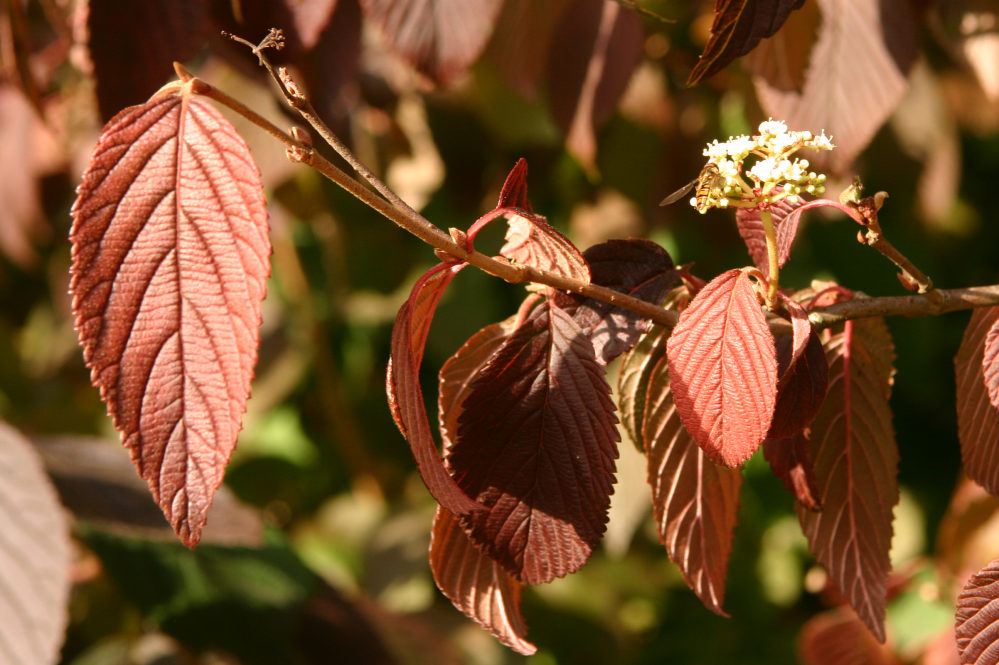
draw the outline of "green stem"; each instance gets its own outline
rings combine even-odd
[[[779,286],[779,273],[780,267],[775,229],[772,216],[769,210],[761,210],[761,219],[766,237],[766,241],[768,262],[768,284],[767,303],[768,307],[771,311],[775,310],[777,293]]]

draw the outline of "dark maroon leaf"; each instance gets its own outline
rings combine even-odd
[[[769,278],[769,264],[765,234],[761,218],[761,211],[755,208],[737,208],[736,213],[737,228],[746,245],[753,262]],[[775,229],[779,266],[783,267],[787,262],[797,231],[800,215],[788,216],[794,209],[802,205],[801,201],[791,204],[785,198],[772,206],[770,211]]]
[[[609,388],[588,339],[567,313],[547,303],[537,308],[492,357],[471,386],[459,419],[458,434],[448,459],[459,486],[489,509],[462,520],[474,541],[516,578],[527,584],[541,583],[571,573],[584,564],[603,535],[612,488],[618,435]]]
[[[768,437],[779,439],[793,437],[807,427],[821,406],[826,394],[828,379],[828,368],[822,344],[812,328],[803,309],[793,301],[785,299],[786,304],[792,313],[794,335],[780,335],[775,338],[779,373],[777,402]]]
[[[437,305],[447,286],[464,264],[441,264],[425,274],[414,286],[409,298],[398,312],[392,334],[391,353],[386,382],[386,387],[390,409],[396,422],[409,444],[422,479],[435,499],[454,514],[462,515],[481,508],[462,491],[447,472],[435,446],[425,408],[419,377],[419,371],[427,336]]]
[[[967,582],[958,598],[956,610],[956,621],[955,632],[961,665],[993,665],[999,661],[999,603],[999,560],[993,560],[979,571]]]
[[[633,442],[640,450],[644,451],[642,427],[645,417],[648,383],[653,369],[665,353],[668,330],[660,326],[653,326],[623,358],[618,374],[618,402],[621,422]]]
[[[999,320],[999,307],[975,309],[964,334],[955,362],[957,401],[958,435],[961,445],[962,460],[965,471],[970,477],[994,495],[999,495],[999,412],[991,402],[983,371],[984,350],[987,337]]]
[[[897,467],[898,455],[891,419],[889,400],[892,382],[894,350],[889,332],[883,320],[873,318],[846,322],[835,329],[824,331],[826,354],[829,367],[829,389],[826,399],[811,425],[811,453],[821,509],[818,513],[798,506],[798,516],[812,552],[828,572],[831,580],[879,641],[884,641],[884,624],[887,576],[890,570],[889,551],[892,533],[892,510],[898,499]]]
[[[790,438],[780,439],[767,438],[763,444],[764,455],[776,477],[781,480],[800,505],[810,510],[821,510],[813,466],[809,455],[810,443],[805,434],[799,434]]]
[[[260,174],[244,141],[218,111],[178,86],[119,114],[104,128],[79,189],[73,209],[73,259],[71,288],[76,325],[85,361],[134,462],[181,539],[191,547],[198,542],[214,492],[220,484],[239,431],[255,363],[270,247]]]
[[[551,41],[558,22],[565,8],[571,4],[571,0],[550,0],[540,3],[535,0],[505,0],[492,38],[486,50],[486,56],[496,65],[503,76],[518,94],[532,101],[538,97],[538,85],[547,67]]]
[[[334,13],[319,36],[314,48],[297,63],[302,72],[306,88],[318,112],[338,136],[347,137],[351,136],[350,115],[356,110],[360,96],[360,86],[358,82],[363,31],[361,10],[357,0],[336,0]]]
[[[503,211],[508,220],[508,229],[505,237],[506,243],[500,250],[500,254],[519,263],[564,276],[588,282],[590,281],[590,272],[585,259],[572,242],[551,225],[542,216],[512,209]]]
[[[48,665],[60,662],[60,650],[68,617],[67,606],[70,591],[72,552],[69,525],[53,488],[31,443],[7,424],[0,422],[0,514],[3,524],[0,536],[0,633],[3,662]]]
[[[157,0],[136,0],[124,3],[114,0],[90,0],[87,21],[89,54],[93,63],[100,114],[105,121],[125,107],[140,103],[157,90],[173,76],[172,62],[186,60],[192,57],[208,36],[209,24],[205,0],[179,0],[168,2]]]
[[[526,180],[528,167],[526,159],[520,158],[508,175],[501,190],[496,208],[517,208],[529,212],[533,212],[527,193],[527,184]]]
[[[770,426],[776,401],[777,385],[777,367],[774,340],[749,277],[742,270],[731,270],[715,278],[700,291],[683,313],[668,342],[667,351],[673,394],[682,422],[698,444],[714,460],[731,467],[742,465],[762,443]]]
[[[583,255],[590,267],[591,282],[655,304],[661,304],[680,278],[680,270],[675,268],[667,252],[655,243],[640,239],[612,240],[588,248]],[[554,297],[560,306],[571,313],[579,326],[589,335],[599,361],[606,364],[632,347],[649,327],[649,319],[610,304],[574,294],[558,294]]]
[[[446,84],[467,69],[482,53],[491,35],[503,0],[362,0],[361,5],[368,19],[380,28],[389,47],[397,52],[418,70],[437,83]]]
[[[648,458],[648,479],[652,489],[654,509],[660,537],[672,561],[678,565],[688,585],[710,610],[724,616],[722,605],[734,526],[736,522],[742,477],[740,471],[715,465],[684,428],[672,398],[666,360],[662,358],[651,372],[646,393],[648,397],[641,431]]]
[[[805,0],[716,0],[714,20],[711,29],[711,36],[698,62],[688,78],[687,85],[694,85],[702,79],[717,73],[736,58],[748,53],[763,39],[776,33],[792,11],[801,7]]]
[[[456,518],[438,506],[431,535],[430,562],[437,587],[453,602],[456,607],[491,633],[504,644],[520,654],[530,655],[536,652],[536,647],[526,640],[527,627],[519,610],[522,586],[504,569],[475,546]]]
[[[806,622],[801,630],[798,647],[799,658],[802,665],[901,665],[900,661],[891,648],[879,643],[856,617],[841,608],[835,608],[812,617]]]
[[[618,3],[599,0],[577,0],[564,12],[555,32],[548,61],[548,97],[554,118],[566,137],[567,148],[590,172],[596,169],[596,132],[610,117],[642,56],[643,30],[637,14]]]

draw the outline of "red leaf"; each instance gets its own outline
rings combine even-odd
[[[59,654],[66,627],[72,557],[69,526],[55,492],[32,445],[14,429],[0,421],[0,518],[4,524],[0,538],[0,633],[4,662],[52,665],[60,661]]]
[[[550,44],[563,11],[572,0],[547,0],[541,4],[533,0],[505,0],[491,41],[487,49],[487,55],[514,90],[523,97],[533,101],[537,99],[537,87],[548,63]]]
[[[661,304],[680,278],[680,270],[674,267],[672,260],[664,249],[652,242],[640,239],[611,240],[589,248],[582,254],[589,265],[592,276],[591,282],[654,304]],[[572,294],[556,293],[555,299],[559,306],[572,314],[577,323],[589,335],[599,361],[606,364],[632,347],[649,327],[649,319],[601,301]]]
[[[555,121],[566,136],[567,149],[590,171],[595,171],[597,146],[595,132],[610,118],[642,56],[643,32],[641,22],[636,13],[623,7],[618,3],[599,0],[577,0],[563,14],[553,38],[548,64],[548,97]]]
[[[982,370],[985,382],[992,405],[999,409],[999,325],[993,323],[986,337],[984,347],[984,356],[982,362]]]
[[[754,77],[758,97],[766,113],[799,130],[824,131],[834,138],[837,148],[831,155],[816,155],[813,160],[818,166],[829,162],[836,173],[844,172],[899,103],[907,87],[908,63],[898,63],[885,40],[888,33],[882,20],[895,13],[911,11],[907,3],[893,2],[886,12],[881,3],[864,0],[820,0],[822,22],[810,58],[803,90],[783,90],[784,83],[779,81],[772,83],[760,76]],[[909,21],[904,23],[912,31],[916,22]],[[915,36],[911,34],[901,39],[910,40]]]
[[[807,621],[802,627],[798,647],[799,659],[803,665],[900,665],[901,662],[890,648],[878,643],[855,617],[839,607],[816,615]]]
[[[419,377],[425,342],[439,300],[450,281],[467,264],[440,264],[424,275],[414,286],[409,298],[398,312],[392,333],[391,352],[386,381],[386,387],[390,409],[398,427],[408,441],[422,479],[435,499],[454,514],[462,515],[481,508],[462,491],[447,472],[435,446],[425,408]]]
[[[101,117],[106,120],[125,107],[142,102],[173,76],[172,61],[185,61],[192,57],[208,36],[209,24],[205,0],[189,0],[170,2],[155,0],[137,0],[123,3],[116,0],[89,0],[87,22],[89,54],[94,66],[98,101]]]
[[[466,397],[449,463],[461,488],[489,508],[463,521],[474,541],[516,578],[527,584],[541,583],[571,573],[584,564],[603,535],[612,488],[618,435],[609,388],[588,339],[567,313],[549,304],[537,307],[525,323],[513,333],[478,376]]]
[[[76,325],[88,368],[139,471],[181,539],[191,547],[198,542],[207,512],[236,442],[255,364],[270,245],[259,172],[244,141],[217,110],[187,93],[156,94],[148,103],[121,112],[104,128],[83,179],[72,212],[73,259],[71,288]]]
[[[390,48],[398,53],[418,70],[437,83],[446,84],[463,72],[479,57],[489,39],[502,4],[502,0],[362,0],[361,4],[367,18],[380,28]]]
[[[828,572],[832,581],[879,641],[883,641],[887,575],[890,571],[889,550],[892,532],[892,509],[898,498],[897,470],[898,456],[891,420],[889,400],[893,373],[893,345],[886,325],[882,319],[865,319],[843,323],[838,332],[824,331],[830,381],[826,400],[812,423],[811,451],[822,512],[814,512],[798,507],[798,515],[811,550]]]
[[[530,655],[536,652],[536,647],[526,640],[527,627],[519,610],[522,586],[497,563],[476,548],[455,517],[438,506],[431,535],[430,562],[437,587],[453,602],[456,607],[491,633],[504,644],[520,654]]]
[[[955,360],[958,429],[963,465],[967,474],[991,493],[999,496],[999,412],[991,403],[983,372],[984,349],[987,337],[999,320],[999,307],[975,309],[968,324]]]
[[[528,165],[525,159],[521,158],[510,171],[502,187],[496,208],[515,208],[529,212],[533,211],[527,195],[527,175]]]
[[[955,630],[958,649],[962,665],[994,665],[997,661],[996,653],[999,649],[999,560],[994,560],[980,570],[967,582],[958,598],[956,609],[956,623]]]
[[[737,208],[736,213],[737,228],[746,245],[753,262],[769,278],[769,262],[766,243],[766,237],[761,218],[761,211],[755,208]],[[789,257],[792,245],[795,239],[800,215],[789,216],[791,212],[802,205],[802,201],[793,204],[784,199],[771,206],[770,210],[775,230],[778,252],[778,261],[780,268],[785,265]]]
[[[818,490],[813,466],[809,453],[810,442],[803,433],[790,438],[780,439],[767,438],[763,444],[764,455],[776,477],[780,479],[799,504],[810,510],[821,510],[821,505],[818,499]]]
[[[660,326],[654,326],[647,334],[643,335],[633,349],[624,356],[618,374],[618,402],[621,422],[638,449],[644,450],[642,429],[645,417],[648,383],[653,369],[665,354],[666,342],[668,330]]]
[[[511,209],[502,211],[508,218],[508,229],[505,237],[506,243],[500,250],[500,254],[517,262],[564,276],[589,282],[591,278],[589,268],[583,256],[571,241],[553,227],[541,216]]]
[[[670,557],[679,567],[688,585],[711,611],[727,617],[722,608],[727,567],[730,555],[733,530],[736,523],[742,475],[740,471],[716,465],[709,460],[684,427],[673,402],[666,361],[662,358],[650,373],[642,435],[648,458],[648,480],[651,486],[659,536]]]
[[[721,70],[736,58],[749,53],[761,40],[775,34],[793,10],[798,9],[805,0],[716,0],[715,15],[711,30],[711,36],[698,62],[688,78],[687,85],[691,86]]]
[[[779,372],[778,395],[773,419],[768,434],[769,438],[783,439],[795,436],[808,426],[823,403],[828,385],[828,367],[821,343],[808,321],[807,315],[800,305],[789,299],[783,298],[792,316],[793,335],[781,335],[775,338]]]
[[[731,270],[716,277],[701,290],[681,316],[668,342],[667,353],[674,397],[682,422],[698,444],[714,460],[731,467],[741,465],[761,444],[769,428],[775,407],[777,388],[777,365],[773,338],[749,277],[742,270]]]

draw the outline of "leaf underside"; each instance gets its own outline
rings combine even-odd
[[[820,341],[800,307],[795,304],[791,312],[800,312],[792,316],[793,335],[780,335],[775,339],[780,374],[777,399],[774,415],[768,434],[769,438],[783,439],[796,436],[809,425],[823,403],[828,385],[828,368],[824,350]]]
[[[999,560],[993,560],[971,577],[957,599],[955,632],[961,665],[992,665],[999,660]]]
[[[765,232],[760,211],[756,208],[736,208],[737,228],[754,263],[765,276],[769,276],[769,264]],[[792,246],[796,237],[800,215],[789,215],[803,203],[789,203],[785,198],[770,206],[777,244],[779,266],[783,267],[789,259]]]
[[[87,366],[140,473],[182,541],[191,546],[197,543],[210,505],[236,441],[253,375],[270,248],[260,174],[244,141],[216,109],[185,94],[163,93],[114,117],[103,130],[73,205],[73,258],[71,287],[76,326]]]
[[[960,441],[963,467],[968,475],[992,494],[999,495],[999,412],[991,402],[983,371],[983,363],[986,340],[999,321],[999,307],[975,309],[971,317],[955,359],[957,402],[958,436]]]
[[[893,372],[894,349],[887,327],[882,319],[864,319],[845,323],[833,331],[824,331],[826,354],[829,366],[829,389],[824,403],[812,423],[811,454],[821,510],[817,513],[798,505],[798,516],[812,552],[828,572],[832,581],[878,640],[883,642],[887,576],[890,570],[889,551],[892,534],[892,510],[898,499],[897,467],[898,459],[889,401]]]

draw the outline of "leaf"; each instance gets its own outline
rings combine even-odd
[[[821,510],[821,503],[817,497],[819,493],[813,465],[809,455],[810,441],[802,432],[793,437],[781,439],[768,438],[763,442],[764,457],[768,461],[775,476],[780,479],[799,504],[809,510]]]
[[[487,47],[486,55],[516,92],[532,102],[538,98],[538,85],[547,67],[551,41],[563,12],[570,4],[570,0],[547,0],[541,4],[534,0],[505,0],[492,39]]]
[[[740,465],[752,455],[762,442],[770,426],[776,401],[777,385],[777,365],[773,338],[749,278],[742,270],[731,270],[716,277],[701,290],[682,314],[668,342],[667,351],[673,394],[681,420],[696,442],[714,461],[733,467]]]
[[[763,39],[778,31],[792,11],[802,6],[805,0],[716,0],[714,18],[711,29],[711,35],[698,62],[691,72],[686,85],[691,86],[721,70],[736,58],[748,53]]]
[[[906,88],[907,64],[896,61],[886,41],[887,27],[883,21],[897,12],[910,12],[903,2],[892,2],[890,11],[882,11],[881,3],[864,0],[818,0],[822,15],[818,36],[812,49],[804,87],[799,91],[781,89],[782,85],[757,76],[754,81],[760,102],[765,112],[799,130],[824,131],[834,138],[837,148],[830,156],[817,155],[812,159],[816,164],[829,163],[836,174],[844,172],[901,100]],[[903,40],[914,39],[912,35],[898,37]]]
[[[71,554],[69,527],[54,490],[31,443],[7,424],[0,422],[0,515],[4,526],[0,540],[0,626],[0,660],[10,663],[56,664],[68,619],[67,604],[69,599]]]
[[[611,116],[642,56],[643,31],[641,22],[636,13],[623,7],[619,3],[600,0],[577,0],[563,15],[554,34],[548,61],[548,98],[554,119],[566,137],[567,148],[581,163],[585,169],[592,172],[596,170],[596,132]]]
[[[618,403],[621,422],[631,439],[640,449],[644,450],[642,429],[645,415],[649,378],[654,367],[665,354],[666,341],[669,331],[662,326],[654,325],[623,358],[618,374]]]
[[[591,282],[657,305],[661,304],[680,278],[680,270],[674,267],[672,260],[665,250],[651,241],[633,238],[626,240],[610,240],[587,249],[583,255],[590,268]],[[573,294],[557,293],[556,300],[564,310],[571,312],[577,324],[588,334],[593,345],[599,362],[606,364],[632,347],[651,324],[650,320],[627,310],[593,299]]]
[[[502,0],[362,0],[361,5],[368,20],[380,28],[389,47],[408,61],[412,66],[438,84],[447,84],[468,68],[482,53],[491,35],[502,4]]]
[[[753,262],[765,276],[769,276],[769,262],[766,243],[766,237],[762,222],[760,209],[752,208],[736,208],[737,228],[746,245]],[[800,215],[789,216],[802,202],[791,204],[784,198],[772,206],[770,211],[775,229],[778,253],[778,265],[783,268],[789,258],[791,248],[796,236]]]
[[[519,609],[520,603],[521,585],[497,563],[476,548],[455,517],[438,506],[431,535],[430,564],[438,587],[461,611],[481,625],[504,644],[520,654],[530,655],[536,652],[536,647],[525,639],[527,628]]]
[[[993,323],[985,339],[984,350],[984,356],[982,362],[982,372],[992,406],[999,408],[999,325]]]
[[[812,552],[829,573],[830,578],[878,640],[883,642],[887,576],[890,570],[889,551],[892,533],[892,509],[898,499],[897,469],[898,457],[891,420],[889,400],[892,381],[894,352],[890,334],[883,320],[874,318],[846,322],[835,331],[824,331],[826,354],[829,366],[829,389],[825,402],[812,423],[811,449],[821,513],[798,507],[798,516]]]
[[[197,544],[212,498],[220,483],[240,429],[255,363],[270,248],[260,175],[244,141],[218,111],[185,91],[158,94],[145,104],[123,111],[104,128],[81,184],[72,211],[72,278],[73,310],[86,365],[142,477],[184,544]]]
[[[991,402],[983,373],[984,348],[990,332],[999,321],[999,307],[974,309],[955,359],[958,432],[960,442],[963,467],[970,477],[994,495],[999,495],[999,413]]]
[[[730,555],[733,532],[736,523],[742,475],[740,471],[715,465],[695,442],[683,425],[674,402],[665,358],[656,364],[649,377],[642,435],[648,459],[648,480],[652,489],[654,510],[661,542],[665,545],[670,559],[678,565],[688,585],[711,611],[727,617],[722,609],[727,568]]]
[[[420,278],[414,286],[410,296],[398,312],[392,332],[391,353],[386,380],[386,388],[391,414],[409,444],[422,479],[435,499],[444,507],[459,516],[481,508],[456,483],[446,470],[435,446],[425,408],[419,376],[425,343],[436,307],[445,289],[453,278],[466,264],[440,264]]]
[[[821,17],[817,3],[802,3],[800,8],[792,12],[778,31],[770,37],[762,40],[742,61],[743,67],[752,74],[765,78],[771,85],[780,90],[801,90],[804,84],[807,70],[809,54],[816,40]]]
[[[999,649],[999,582],[999,560],[993,560],[970,578],[957,599],[955,635],[961,664],[973,665],[992,665],[997,662],[997,653]]]
[[[801,629],[798,647],[799,659],[803,665],[899,665],[901,662],[890,648],[878,643],[854,616],[838,607],[816,615],[807,621]]]
[[[502,187],[496,208],[518,208],[529,213],[533,211],[527,195],[527,182],[526,182],[528,166],[527,162],[524,158],[520,158],[507,176]]]
[[[89,0],[87,19],[88,49],[94,68],[99,109],[102,119],[107,120],[125,107],[142,102],[155,92],[174,75],[171,62],[189,60],[204,42],[210,32],[205,0],[186,0],[174,2],[161,2],[157,0],[140,0],[124,3],[113,0]]]
[[[18,168],[7,169],[0,183],[0,200],[4,201],[0,209],[0,252],[22,269],[28,269],[37,264],[39,258],[32,241],[43,235],[46,228],[44,212],[40,194],[39,175],[33,156],[38,155],[39,141],[47,132],[28,99],[12,86],[0,84],[0,164],[19,164]]]
[[[779,372],[777,403],[767,437],[779,439],[794,437],[809,425],[822,404],[828,387],[828,368],[822,344],[809,322],[806,314],[800,305],[789,299],[784,298],[785,303],[792,315],[793,335],[780,335],[775,338]]]
[[[519,211],[515,209],[497,209],[493,212],[506,214],[508,221],[508,228],[505,237],[506,242],[500,250],[501,255],[519,263],[563,276],[588,282],[590,281],[590,272],[584,257],[570,240],[549,224],[542,216]]]
[[[604,531],[612,488],[618,436],[610,392],[588,339],[568,314],[551,304],[539,306],[492,357],[472,385],[465,400],[449,462],[459,486],[489,510],[470,515],[462,522],[475,542],[513,576],[526,584],[542,583],[575,571],[586,562]]]

